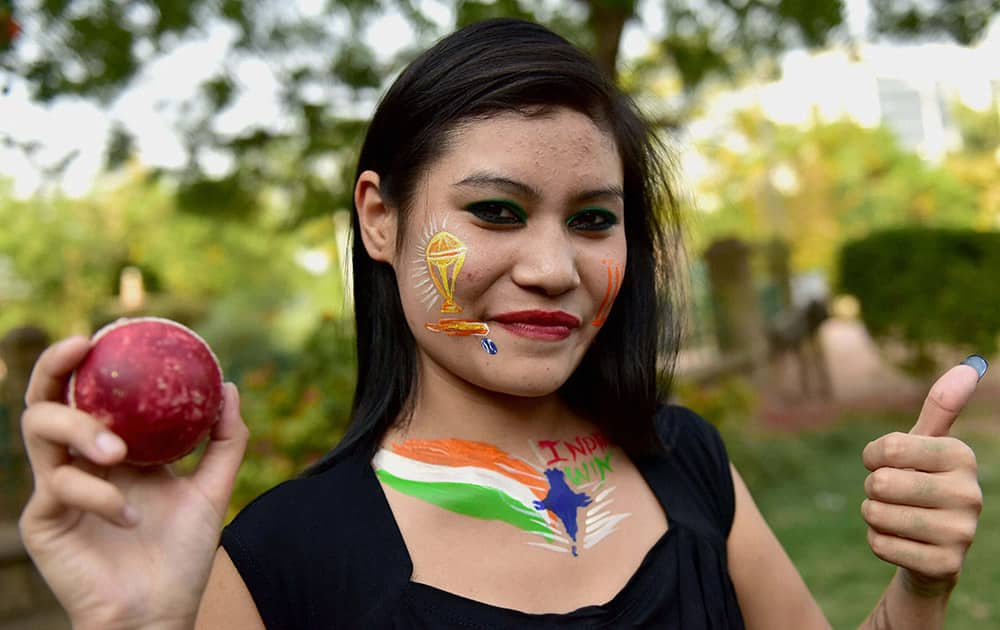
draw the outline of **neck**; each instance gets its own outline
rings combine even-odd
[[[411,438],[425,439],[454,438],[485,442],[497,445],[524,445],[530,440],[552,438],[593,430],[590,422],[573,412],[557,393],[536,397],[523,397],[486,390],[450,374],[432,361],[422,358],[419,385],[415,398],[412,419],[407,425],[390,431],[385,442]]]

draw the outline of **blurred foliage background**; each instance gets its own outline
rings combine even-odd
[[[14,195],[14,182],[0,181],[0,337],[19,326],[36,325],[53,338],[86,333],[122,315],[156,314],[194,326],[216,349],[228,378],[239,384],[253,439],[234,494],[233,511],[267,488],[296,474],[335,444],[349,416],[355,362],[346,252],[353,166],[368,114],[390,80],[419,51],[456,26],[493,16],[520,16],[543,22],[590,51],[670,138],[681,137],[720,94],[778,76],[780,55],[790,49],[859,46],[862,36],[906,42],[929,40],[976,44],[1000,8],[1000,0],[872,1],[869,29],[863,36],[850,32],[843,0],[548,0],[539,2],[454,0],[317,0],[309,2],[222,0],[0,0],[0,104],[9,90],[26,90],[39,105],[85,101],[113,113],[127,107],[128,95],[155,80],[155,65],[189,41],[221,33],[227,44],[221,57],[189,68],[200,79],[197,91],[157,105],[183,148],[184,159],[169,167],[144,163],[135,130],[123,115],[115,118],[103,149],[104,171],[87,194],[69,196],[58,185],[75,154],[58,155],[16,133],[16,121],[0,120],[0,140],[8,155],[41,166],[46,178],[33,196]],[[699,254],[714,240],[734,236],[757,243],[776,238],[789,245],[791,273],[819,272],[831,288],[860,298],[862,318],[887,351],[901,347],[908,358],[929,345],[996,350],[1000,293],[995,277],[1000,206],[1000,112],[995,101],[986,111],[948,103],[961,137],[957,150],[929,161],[903,145],[889,128],[816,118],[810,125],[780,125],[755,108],[738,110],[725,127],[740,143],[706,140],[694,147],[712,168],[685,189],[697,297]],[[826,577],[831,556],[813,557],[808,542],[841,534],[801,527],[818,513],[866,554],[855,506],[860,502],[857,454],[876,429],[906,425],[898,410],[876,411],[870,426],[847,413],[831,432],[777,437],[759,422],[767,398],[760,381],[738,375],[694,380],[681,372],[674,395],[718,424],[777,530],[837,625],[862,617],[877,589],[860,598],[843,583],[859,572],[881,581],[880,565],[866,556]],[[1000,620],[1000,610],[982,594],[1000,584],[1000,576],[982,568],[983,589],[956,599],[960,628]],[[273,114],[240,119],[250,74],[265,77],[277,88]],[[370,24],[389,13],[412,30],[404,46],[389,46],[371,37]],[[645,53],[625,60],[620,53],[628,24],[647,25],[652,38]],[[996,489],[997,443],[983,438],[985,484]],[[142,277],[142,300],[130,302],[124,278]],[[692,318],[702,321],[711,308],[710,297],[692,304]],[[821,497],[788,517],[786,504],[804,496]],[[17,419],[6,419],[1,443],[12,444]],[[855,467],[839,475],[844,459]]]

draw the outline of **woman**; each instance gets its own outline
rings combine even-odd
[[[636,111],[583,54],[539,25],[501,19],[468,27],[441,41],[407,68],[379,104],[360,155],[354,199],[354,272],[359,370],[352,425],[340,446],[305,475],[263,494],[217,537],[246,438],[234,386],[227,385],[225,409],[196,472],[188,479],[120,466],[125,446],[92,418],[58,403],[66,376],[88,349],[79,337],[56,345],[38,362],[23,423],[37,486],[20,522],[25,544],[78,628],[537,627],[826,628],[824,616],[764,521],[711,426],[686,409],[658,406],[656,362],[676,346],[676,317],[658,296],[669,295],[678,222],[653,135]],[[946,432],[986,368],[977,358],[948,372],[934,387],[911,435],[895,433],[872,442],[862,455],[871,474],[862,511],[875,554],[900,567],[864,627],[938,628],[974,532],[981,504],[974,454]]]

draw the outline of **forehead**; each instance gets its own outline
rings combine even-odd
[[[522,181],[542,190],[547,189],[555,194],[577,188],[586,189],[603,186],[621,186],[623,178],[621,158],[613,136],[585,114],[565,108],[556,108],[544,113],[530,115],[514,112],[506,112],[487,118],[462,123],[450,135],[443,155],[429,170],[428,176],[438,184],[457,182],[469,173],[486,170]]]

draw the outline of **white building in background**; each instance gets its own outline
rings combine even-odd
[[[950,104],[958,101],[978,110],[988,109],[1000,95],[1000,47],[994,44],[971,48],[948,44],[925,44],[907,46],[863,45],[854,51],[836,50],[813,55],[802,53],[790,55],[785,61],[781,80],[763,89],[761,106],[770,117],[783,122],[805,122],[815,110],[822,118],[831,119],[847,116],[869,126],[883,124],[894,131],[902,144],[931,160],[940,159],[946,152],[960,147],[960,135],[949,111]]]
[[[948,109],[957,100],[974,109],[984,110],[1000,99],[1000,37],[992,37],[980,46],[972,48],[949,44],[896,45],[862,44],[851,50],[844,48],[814,53],[798,51],[787,54],[781,65],[781,78],[776,81],[720,95],[712,102],[705,117],[690,126],[690,139],[724,135],[730,112],[757,107],[769,118],[779,123],[809,126],[817,119],[826,122],[848,118],[866,126],[884,125],[895,132],[902,144],[933,161],[961,146],[960,133]]]

